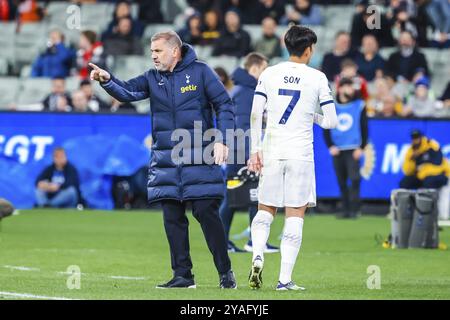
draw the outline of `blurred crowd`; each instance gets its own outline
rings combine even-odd
[[[241,58],[253,50],[262,53],[270,59],[287,58],[287,51],[284,47],[282,39],[276,32],[278,27],[293,24],[301,24],[314,27],[324,24],[325,17],[319,5],[334,4],[354,4],[355,9],[349,30],[336,31],[333,50],[324,54],[317,66],[325,73],[332,85],[338,84],[340,78],[353,78],[359,94],[366,101],[368,116],[393,117],[450,117],[450,89],[448,83],[444,92],[435,92],[430,85],[432,76],[426,56],[421,52],[421,48],[430,47],[448,51],[450,47],[450,0],[360,0],[354,1],[344,0],[184,0],[189,7],[172,21],[166,21],[161,12],[161,0],[132,1],[138,5],[138,13],[135,19],[131,13],[131,1],[74,0],[69,2],[79,4],[101,2],[115,2],[115,10],[106,29],[100,35],[90,30],[83,31],[75,48],[68,46],[61,30],[50,30],[46,50],[37,57],[32,66],[31,77],[45,77],[53,79],[53,90],[43,103],[46,110],[66,112],[134,110],[134,106],[116,101],[105,102],[95,95],[88,79],[90,68],[87,62],[92,62],[102,67],[108,67],[108,58],[124,55],[142,55],[147,49],[142,41],[145,27],[152,24],[171,23],[175,26],[183,41],[193,45],[211,47],[211,56],[227,56]],[[18,25],[47,19],[46,6],[50,1],[38,2],[34,0],[0,0],[0,21],[16,20]],[[80,80],[79,89],[73,92],[66,92],[64,78],[78,76]],[[252,39],[253,35],[244,29],[243,25],[260,25],[262,36],[258,39]],[[223,68],[218,68],[225,85],[230,89],[233,81]],[[386,60],[379,54],[379,48],[397,47]],[[332,19],[341,19],[338,15]],[[379,22],[379,27],[372,27]]]

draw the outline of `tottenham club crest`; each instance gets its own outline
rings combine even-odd
[[[190,82],[190,77],[187,73],[186,75],[186,84],[189,84]]]

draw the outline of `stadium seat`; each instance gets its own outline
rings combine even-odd
[[[163,31],[172,30],[173,28],[172,24],[151,24],[146,27],[142,38],[144,48],[149,45],[152,36],[156,33]]]
[[[251,38],[251,43],[253,47],[258,40],[262,38],[262,29],[261,25],[245,25],[244,24],[243,29],[248,32]]]
[[[22,66],[22,68],[20,70],[20,78],[22,79],[29,78],[31,76],[32,66],[31,64],[29,64]]]
[[[19,108],[28,105],[32,105],[41,102],[51,91],[51,80],[46,78],[28,78],[30,79],[25,79],[21,81],[19,91],[20,89],[20,93],[17,100]]]
[[[194,46],[194,49],[199,59],[204,61],[208,61],[210,58],[212,53],[213,47],[211,46]],[[147,51],[151,52],[148,50],[147,50]]]
[[[46,9],[48,14],[45,20],[50,24],[61,26],[63,28],[67,28],[66,24],[69,20],[67,19],[74,13],[73,9],[68,11],[69,6],[70,7],[75,5],[70,3],[64,2],[56,2],[51,1],[48,5]],[[73,19],[74,23],[77,19]]]
[[[213,57],[209,58],[207,62],[209,66],[213,68],[220,67],[224,68],[229,74],[233,72],[236,67],[239,66],[239,59],[238,59],[234,57],[222,56],[218,56],[220,57]]]
[[[131,6],[131,15],[133,19],[138,19],[139,15],[139,5],[136,3],[132,3]],[[114,9],[114,5],[111,12],[111,16],[113,15]]]
[[[135,55],[137,56],[116,56],[114,63],[114,75],[123,80],[127,80],[134,77],[138,76],[146,71],[152,66],[152,62],[150,58],[145,56],[141,56]]]
[[[0,57],[0,76],[5,75],[7,75],[8,71],[8,60],[5,58]]]
[[[386,60],[388,60],[391,54],[398,50],[398,48],[394,47],[384,47],[379,50],[380,55]]]
[[[355,9],[354,5],[331,5],[327,6],[321,6],[321,10],[325,26],[329,27],[335,25],[344,26],[343,30],[349,30],[351,23],[354,12],[355,14]],[[339,31],[339,29],[334,29],[335,32]]]
[[[112,18],[114,9],[114,4],[104,3],[96,3],[92,4],[83,4],[81,8],[81,29],[91,29],[95,24],[94,31],[100,31],[105,30]],[[101,17],[101,19],[98,18]]]
[[[276,33],[280,38],[284,37],[285,32],[290,28],[287,26],[282,25],[278,25],[276,29]]]
[[[6,60],[9,64],[13,64],[14,62],[14,40],[15,28],[15,24],[11,23],[0,23],[0,58],[6,59]]]
[[[144,99],[146,100],[142,100],[137,102],[132,103],[136,106],[136,111],[139,113],[149,113],[150,111],[150,100],[148,99]]]
[[[14,56],[15,66],[20,65],[24,63],[31,63],[39,53],[40,51],[44,49],[46,45],[47,31],[47,27],[48,27],[46,23],[31,23],[22,25],[20,32],[16,34],[14,44]]]
[[[0,109],[7,109],[7,108],[10,104],[15,103],[17,97],[17,93],[19,89],[19,79],[15,77],[0,77]]]
[[[166,22],[167,21],[174,21],[176,16],[183,12],[188,6],[187,2],[183,0],[162,0],[161,3],[161,12]]]
[[[101,98],[103,100],[108,103],[111,103],[112,99],[112,97],[97,83],[99,82],[95,82],[93,85],[94,90],[95,94]]]
[[[73,76],[75,77],[67,77],[66,80],[66,91],[70,92],[70,93],[78,89],[79,87],[80,82],[80,78],[77,76]]]

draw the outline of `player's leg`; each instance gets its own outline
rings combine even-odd
[[[236,247],[232,241],[230,241],[229,236],[231,226],[235,211],[235,209],[231,209],[228,204],[227,192],[225,192],[224,197],[221,203],[219,210],[219,215],[223,225],[227,242],[228,251],[231,252],[244,252],[243,250]]]
[[[251,227],[252,222],[258,211],[258,206],[256,205],[251,205],[248,210],[249,214],[249,224]],[[264,251],[266,253],[272,253],[279,252],[279,248],[270,244],[267,241]],[[249,252],[253,252],[253,244],[252,240],[251,233],[249,239],[247,243],[244,247],[245,250]]]
[[[256,289],[261,288],[262,280],[261,276],[264,260],[264,252],[270,233],[270,227],[276,213],[276,208],[280,206],[284,197],[283,193],[284,173],[284,162],[279,160],[272,160],[266,159],[259,182],[258,191],[258,202],[259,200],[258,210],[251,224],[252,247],[253,251],[252,260],[252,269],[249,278],[249,287]]]
[[[298,208],[286,207],[286,215],[280,248],[281,256],[281,262],[279,280],[277,287],[277,290],[303,290],[304,288],[295,285],[292,280],[292,273],[301,247],[303,226],[304,218],[307,207],[306,205]]]
[[[167,283],[157,286],[159,288],[186,287],[195,287],[193,276],[191,272],[192,268],[192,263],[190,255],[188,228],[189,223],[185,213],[185,204],[175,200],[162,200],[161,205],[163,212],[163,217],[166,234],[169,244],[171,256],[171,264],[174,275],[173,279]]]
[[[350,180],[349,195],[349,200],[350,204],[349,206],[350,210],[349,214],[350,218],[356,218],[359,212],[360,208],[360,185],[361,181],[360,168],[360,161],[353,158],[353,150],[350,150],[346,155],[346,159],[345,159],[348,175]]]
[[[292,280],[292,274],[302,242],[302,235],[304,218],[306,210],[308,206],[315,206],[316,202],[315,187],[315,173],[314,162],[310,161],[294,160],[288,160],[286,168],[284,189],[285,187],[285,197],[284,204],[286,208],[286,214],[280,247],[281,255],[281,262],[279,280],[276,290],[301,290],[302,288],[295,285]]]
[[[56,208],[75,208],[77,204],[78,194],[76,188],[72,186],[63,190],[59,191],[57,195],[52,198],[49,202],[49,206]]]
[[[228,255],[226,238],[223,226],[219,216],[220,199],[201,199],[201,200],[192,200],[192,209],[193,215],[199,222],[209,249],[213,256],[215,265],[220,277],[220,286],[223,288],[236,288],[236,282],[231,267],[231,262]]]
[[[47,205],[49,200],[46,192],[40,189],[36,189],[35,192],[36,206],[39,207],[43,207]]]
[[[338,216],[347,217],[349,214],[349,207],[350,205],[349,200],[348,179],[348,175],[347,168],[345,164],[345,151],[341,151],[339,155],[333,157],[333,164],[337,179],[341,195],[341,200],[343,208],[342,213]]]
[[[252,243],[253,247],[252,264],[251,270],[249,276],[249,286],[253,289],[259,289],[262,285],[262,274],[264,262],[264,253],[270,233],[270,228],[277,210],[277,207],[260,204],[258,206],[258,210],[252,222],[251,227]]]

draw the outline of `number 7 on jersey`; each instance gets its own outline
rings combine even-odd
[[[279,124],[286,124],[286,123],[292,112],[297,103],[300,98],[301,92],[300,90],[281,89],[280,88],[278,93],[279,95],[292,96],[292,98],[288,106],[283,114],[281,120],[280,118]]]

